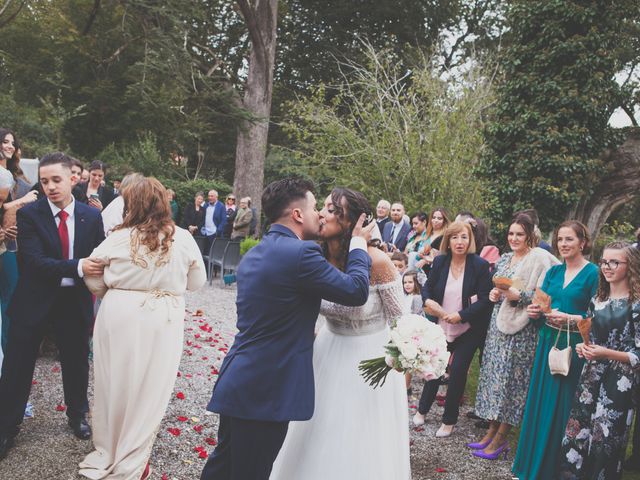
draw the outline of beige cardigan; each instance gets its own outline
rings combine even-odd
[[[541,286],[547,271],[551,266],[559,264],[559,260],[554,256],[545,250],[537,247],[532,249],[522,261],[518,265],[512,277],[515,283],[519,283],[521,292],[524,293],[524,297],[530,299],[536,287]],[[531,301],[525,301],[513,302],[504,300],[501,305],[496,318],[496,324],[499,331],[505,334],[513,335],[527,326],[529,322],[529,318],[527,312],[527,306]]]

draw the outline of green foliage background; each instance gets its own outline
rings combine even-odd
[[[423,210],[439,205],[454,211],[460,209],[478,210],[482,197],[483,183],[472,178],[471,173],[478,164],[483,147],[482,133],[493,97],[487,75],[478,69],[473,69],[462,78],[444,80],[434,73],[431,59],[423,58],[408,71],[396,63],[388,51],[376,52],[369,44],[362,47],[368,50],[367,63],[363,66],[352,64],[345,66],[343,81],[330,101],[326,102],[326,89],[321,85],[311,96],[288,104],[289,115],[282,126],[295,142],[293,148],[278,150],[270,159],[270,168],[282,167],[280,173],[302,173],[316,180],[327,193],[335,185],[347,186],[362,191],[373,204],[380,198],[403,202],[408,211]]]
[[[631,85],[621,86],[614,79],[632,57],[633,35],[637,35],[640,16],[639,3],[631,1],[513,0],[507,12],[507,23],[510,29],[501,63],[504,78],[495,91],[498,99],[494,119],[486,129],[487,148],[479,173],[488,181],[487,210],[497,229],[502,231],[513,211],[530,207],[538,208],[542,230],[548,230],[563,220],[582,194],[590,194],[590,187],[607,166],[599,159],[605,149],[617,147],[623,140],[622,134],[607,125],[614,110],[628,101]]]

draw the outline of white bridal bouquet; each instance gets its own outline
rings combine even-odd
[[[451,354],[447,350],[447,344],[445,334],[440,326],[417,314],[406,314],[399,318],[391,329],[389,345],[384,346],[387,356],[361,361],[359,365],[359,369],[366,382],[375,388],[384,385],[388,372],[393,369],[403,372],[410,372],[418,375],[427,380],[432,380],[438,378],[444,374]]]

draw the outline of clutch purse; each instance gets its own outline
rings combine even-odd
[[[567,325],[567,347],[561,350],[557,348],[558,339],[563,329],[559,329],[554,345],[549,352],[548,357],[548,361],[551,374],[567,376],[569,372],[571,364],[572,349],[570,345],[570,338],[569,329]]]

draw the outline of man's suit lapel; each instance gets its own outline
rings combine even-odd
[[[82,246],[83,239],[86,239],[85,229],[86,225],[86,212],[82,211],[79,207],[79,203],[76,201],[74,209],[74,247],[73,258],[82,258],[82,255],[78,252],[80,247]]]
[[[38,207],[39,213],[42,218],[42,223],[49,238],[49,244],[53,246],[57,255],[61,260],[62,256],[62,248],[55,220],[48,202],[45,197],[40,203]]]

